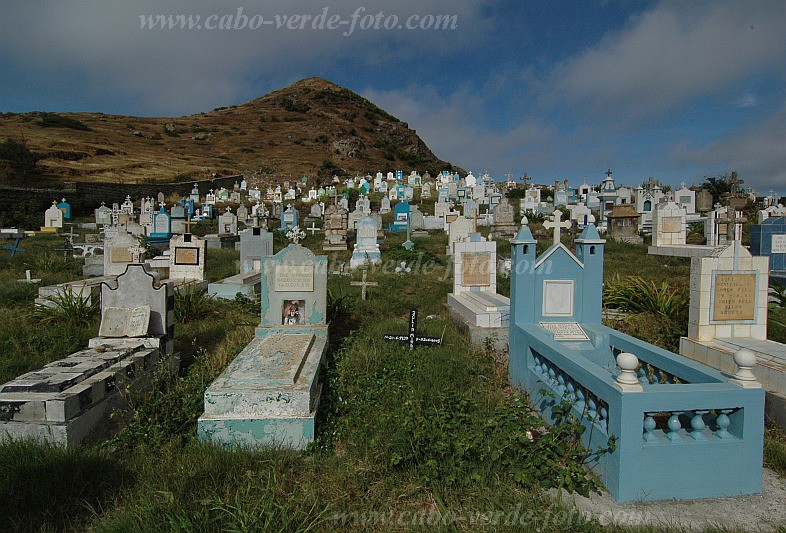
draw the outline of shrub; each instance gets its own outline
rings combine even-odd
[[[664,282],[660,285],[637,276],[622,278],[616,276],[613,280],[607,283],[604,288],[603,301],[606,306],[633,313],[648,312],[670,318],[680,322],[687,323],[688,317],[689,295],[681,289],[675,288]]]
[[[195,285],[191,284],[187,284],[179,291],[175,293],[175,307],[174,312],[175,318],[178,322],[185,323],[208,316],[214,311],[214,303],[211,297],[208,295],[206,290],[197,289]]]
[[[51,305],[36,304],[33,314],[40,324],[64,323],[73,326],[86,326],[92,323],[99,314],[99,306],[94,299],[89,299],[71,290],[64,290],[59,293],[45,298]]]
[[[14,174],[20,177],[25,177],[36,173],[36,164],[42,157],[28,148],[24,139],[20,143],[12,139],[8,139],[0,145],[0,160],[7,161]]]
[[[37,124],[43,127],[67,128],[82,131],[90,131],[90,128],[80,121],[69,117],[65,117],[54,113],[42,113],[40,122]]]

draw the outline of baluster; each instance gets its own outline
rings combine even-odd
[[[533,356],[533,372],[539,375],[541,372],[540,364],[541,366],[540,358],[537,356]]]
[[[730,425],[730,420],[728,416],[734,409],[723,409],[716,419],[716,424],[718,425],[718,429],[715,434],[718,437],[722,439],[731,438],[732,436],[727,430]]]
[[[668,425],[670,432],[666,435],[672,442],[681,441],[682,439],[678,433],[682,426],[678,416],[683,413],[680,411],[674,411],[671,415],[668,421]]]
[[[602,405],[599,411],[601,425],[606,432],[608,429],[608,412],[606,407]]]
[[[557,377],[557,393],[558,397],[563,398],[565,394],[566,390],[565,381],[564,375],[560,372],[558,376]]]
[[[592,393],[588,391],[589,396],[587,400],[587,416],[590,421],[595,421],[597,414],[597,404],[594,396],[591,396]]]
[[[657,438],[653,432],[656,427],[656,423],[651,413],[649,414],[645,414],[644,424],[643,425],[645,433],[644,434],[644,440],[647,442],[656,442]]]
[[[586,406],[584,390],[579,386],[576,391],[576,407],[580,413],[584,414],[584,410]]]
[[[566,395],[568,400],[571,404],[575,405],[576,396],[575,393],[575,386],[573,380],[569,378],[566,385],[566,390],[567,388]]]
[[[556,379],[556,373],[554,368],[550,367],[548,371],[548,381],[550,385],[555,386],[557,382]]]
[[[709,411],[707,410],[694,410],[693,412],[694,414],[692,418],[690,423],[692,430],[689,434],[694,440],[707,440],[703,433],[704,428],[705,429],[706,425],[703,419],[703,415]]]
[[[641,365],[636,371],[636,373],[638,377],[639,383],[643,385],[648,385],[649,381],[647,377],[647,374],[645,365]]]

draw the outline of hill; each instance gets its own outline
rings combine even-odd
[[[8,139],[24,144],[39,156],[36,170],[50,181],[85,181],[127,183],[146,183],[197,180],[220,174],[254,173],[298,177],[304,174],[328,178],[335,174],[353,174],[397,169],[436,172],[443,169],[460,169],[438,158],[408,125],[352,91],[320,78],[308,78],[241,105],[215,109],[211,112],[175,118],[138,117],[97,113],[4,113],[0,119],[0,143]],[[14,176],[9,164],[0,173],[0,178],[6,185],[29,186],[35,181]]]

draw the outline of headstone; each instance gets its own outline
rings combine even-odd
[[[205,280],[205,274],[206,244],[205,240],[189,233],[190,234],[178,235],[174,236],[170,242],[170,254],[169,279],[174,280],[182,280],[186,282],[194,281],[201,282]]]
[[[262,261],[262,257],[273,256],[273,234],[258,227],[253,227],[240,232],[240,272],[242,273],[261,269]]]
[[[346,211],[339,206],[330,206],[326,209],[324,226],[325,234],[325,240],[322,246],[323,251],[341,251],[347,249],[347,228],[348,216]]]
[[[108,207],[102,202],[101,206],[95,210],[95,221],[97,225],[108,225],[112,224],[112,209]]]
[[[409,222],[410,210],[410,204],[406,201],[401,201],[394,206],[394,221],[390,229],[395,232],[401,232],[406,231]]]
[[[238,217],[232,212],[230,207],[227,206],[225,212],[219,218],[218,231],[219,235],[238,235],[238,230],[237,224],[238,222]]]
[[[463,215],[465,218],[472,219],[479,213],[478,208],[478,204],[474,200],[470,199],[463,203]]]
[[[310,211],[310,217],[318,219],[322,218],[323,211],[322,210],[322,205],[319,203],[315,203],[311,206]]]
[[[350,269],[352,269],[369,264],[376,264],[381,263],[381,255],[379,246],[377,242],[377,234],[378,228],[376,220],[368,215],[357,222],[356,241],[350,263]]]
[[[626,204],[613,207],[607,216],[607,235],[615,240],[637,244],[643,243],[643,239],[639,234],[639,222],[640,216],[632,205]]]
[[[293,205],[288,205],[286,210],[281,214],[281,224],[280,231],[287,231],[298,225],[298,212],[291,206]]]
[[[474,230],[474,226],[473,221],[460,216],[450,223],[448,233],[448,244],[446,250],[446,255],[452,255],[454,243],[467,238],[471,235]]]
[[[661,246],[681,246],[686,244],[686,235],[687,229],[685,208],[674,202],[665,202],[657,205],[653,214],[653,223],[652,246],[656,247]]]
[[[418,206],[412,205],[410,211],[410,226],[412,231],[424,230],[424,216],[422,212],[420,212]]]
[[[348,230],[354,231],[359,220],[367,216],[360,208],[356,208],[355,210],[348,214]]]
[[[386,196],[382,198],[381,203],[380,211],[378,211],[382,214],[389,213],[391,210],[391,204],[390,199]]]
[[[274,256],[263,258],[261,286],[261,319],[254,338],[205,392],[205,410],[198,422],[199,439],[227,445],[256,446],[281,446],[298,449],[304,449],[314,438],[316,412],[320,396],[319,371],[327,345],[327,277],[327,256],[317,256],[299,244],[291,244]]]
[[[57,207],[57,203],[53,201],[51,206],[45,211],[44,216],[45,221],[44,228],[52,228],[54,229],[63,227],[63,211]]]
[[[706,189],[701,189],[696,196],[696,211],[698,212],[705,213],[711,211],[713,207],[713,197],[711,192]]]
[[[425,182],[427,183],[423,183],[421,190],[421,198],[426,199],[430,199],[432,196],[432,184],[429,182]]]
[[[151,242],[161,242],[168,241],[172,235],[171,226],[171,215],[165,211],[162,204],[160,211],[154,214],[148,235],[148,240]]]
[[[115,237],[106,238],[104,246],[104,276],[117,276],[126,271],[126,267],[133,262],[133,258],[131,248],[139,246],[139,240],[130,234],[121,227]]]
[[[515,219],[515,211],[512,205],[510,205],[506,197],[501,197],[499,204],[493,210],[494,222],[491,233],[492,238],[512,239],[517,234],[518,226]]]
[[[245,224],[248,222],[248,216],[249,214],[248,209],[245,205],[241,204],[236,211],[236,215],[239,222]]]

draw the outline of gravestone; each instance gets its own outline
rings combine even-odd
[[[315,421],[320,394],[319,370],[327,345],[326,303],[327,257],[317,256],[299,244],[291,244],[274,256],[263,258],[261,288],[261,320],[253,339],[205,392],[204,414],[198,420],[199,439],[226,445],[254,447],[265,446],[280,446],[297,449],[304,449],[314,439]]]
[[[0,438],[40,440],[67,447],[100,441],[120,428],[118,420],[122,421],[131,401],[139,402],[149,396],[153,378],[164,370],[175,372],[178,367],[178,357],[174,352],[174,298],[171,284],[159,285],[143,265],[133,264],[110,285],[106,283],[101,286],[101,322],[98,336],[90,340],[87,348],[28,373],[0,386],[0,405],[4,414],[0,419]]]
[[[448,235],[448,244],[446,248],[446,255],[452,255],[454,243],[469,237],[474,230],[474,223],[470,220],[460,216],[449,224]]]
[[[339,206],[334,205],[327,208],[325,216],[324,230],[325,239],[321,248],[325,251],[340,251],[347,250],[347,212]]]
[[[391,231],[396,232],[403,232],[407,230],[410,214],[410,204],[406,201],[401,201],[394,206],[394,220],[391,226]]]
[[[148,241],[153,242],[166,242],[172,237],[171,224],[171,217],[169,213],[167,213],[162,204],[160,211],[153,215],[149,233],[148,234]]]
[[[426,182],[422,184],[421,193],[421,198],[424,199],[430,199],[432,196],[432,185],[430,182]]]
[[[102,202],[101,206],[95,210],[95,221],[97,225],[108,225],[112,224],[112,209],[108,207]]]
[[[377,242],[377,234],[378,228],[376,220],[368,215],[357,222],[356,241],[350,262],[350,269],[352,269],[366,265],[377,264],[381,263],[381,254],[379,246]]]
[[[106,239],[104,246],[104,276],[117,276],[125,272],[127,266],[133,262],[133,257],[131,248],[140,247],[140,243],[138,239],[130,234],[122,228],[119,228],[117,235]]]
[[[371,201],[365,196],[361,196],[356,202],[356,209],[361,211],[365,215],[371,214]]]
[[[696,196],[696,211],[701,213],[705,213],[711,211],[713,207],[713,197],[711,192],[706,189],[701,189]]]
[[[170,254],[169,279],[174,281],[179,285],[186,283],[195,282],[200,283],[205,281],[205,275],[206,243],[204,239],[188,233],[183,235],[177,235],[172,238],[170,242]]]
[[[64,197],[61,202],[56,205],[63,213],[63,220],[71,220],[71,206]]]
[[[242,273],[261,269],[262,257],[273,256],[273,234],[258,227],[254,227],[240,232],[240,272]]]
[[[499,350],[506,351],[508,342],[507,329],[509,325],[510,299],[496,293],[497,275],[496,269],[497,263],[496,242],[486,240],[477,233],[473,233],[468,238],[455,242],[453,246],[454,256],[453,267],[453,292],[448,295],[448,309],[456,325],[468,335],[472,343],[478,346],[485,346],[489,341]]]
[[[640,215],[632,205],[620,205],[613,207],[607,216],[607,235],[615,240],[637,244],[643,243],[643,239],[639,234],[639,225]]]
[[[311,206],[310,211],[310,217],[318,219],[321,219],[323,213],[321,204],[317,203],[315,203]]]
[[[479,208],[477,203],[474,200],[470,199],[463,203],[463,216],[468,219],[474,219],[477,214],[479,214]]]
[[[238,235],[238,229],[237,225],[238,219],[236,215],[232,213],[231,208],[227,205],[225,212],[219,218],[218,231],[219,235]]]
[[[63,212],[57,207],[57,203],[53,201],[51,206],[45,211],[44,216],[45,221],[44,228],[52,228],[48,231],[56,231],[56,229],[63,227]]]
[[[291,206],[293,205],[288,205],[287,209],[281,214],[281,224],[280,231],[287,231],[298,225],[298,212]]]
[[[496,238],[511,239],[515,236],[518,229],[515,218],[515,211],[512,205],[510,205],[506,197],[501,197],[498,204],[493,209],[494,222],[490,234],[491,238]]]
[[[683,207],[674,202],[667,202],[656,205],[653,215],[652,247],[669,246],[682,246],[686,244],[686,212]]]
[[[245,225],[248,221],[248,217],[249,213],[248,209],[245,205],[241,204],[236,211],[237,221]]]
[[[420,212],[418,206],[411,206],[410,213],[410,223],[412,231],[418,231],[424,229],[424,216],[422,212]]]
[[[357,208],[349,214],[348,217],[348,230],[355,231],[358,221],[368,215],[358,208]]]
[[[767,217],[756,225],[751,225],[750,236],[750,250],[753,255],[758,256],[765,256],[769,257],[770,278],[786,278],[786,216]]]
[[[380,211],[378,211],[382,214],[389,213],[391,210],[391,206],[390,199],[386,196],[382,198],[381,203]]]

